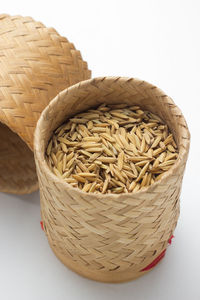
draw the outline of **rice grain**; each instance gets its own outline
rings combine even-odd
[[[46,160],[49,167],[55,175],[74,187],[82,189],[83,192],[108,194],[115,193],[115,194],[136,192],[145,187],[149,186],[162,178],[163,174],[169,170],[176,161],[178,154],[178,149],[172,134],[168,128],[159,117],[150,112],[143,110],[137,105],[129,106],[125,104],[109,105],[102,104],[96,109],[91,109],[86,112],[80,113],[73,117],[67,122],[56,129],[46,148]]]

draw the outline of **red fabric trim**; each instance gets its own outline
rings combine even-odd
[[[174,235],[172,235],[168,241],[168,242],[171,246],[172,240],[174,237]]]
[[[166,249],[164,249],[160,254],[160,255],[155,258],[155,260],[143,269],[142,268],[141,273],[142,271],[146,271],[149,270],[157,265],[160,261],[160,260],[164,258],[166,251]],[[169,245],[170,244],[172,243],[172,239],[174,238],[173,234],[168,241]]]
[[[149,270],[157,265],[162,258],[164,258],[166,250],[165,248],[158,257],[151,263],[146,267],[140,271],[145,271]]]
[[[44,228],[43,223],[44,222],[40,221],[41,228],[44,232]]]

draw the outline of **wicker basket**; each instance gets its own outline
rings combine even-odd
[[[20,194],[29,193],[37,189],[38,185],[33,154],[31,150],[33,149],[33,136],[36,123],[42,111],[53,97],[59,92],[65,88],[82,80],[90,78],[90,72],[87,68],[87,63],[82,60],[81,55],[67,39],[60,36],[53,28],[46,28],[43,24],[36,22],[31,18],[27,17],[0,15],[0,119],[0,191]]]
[[[37,124],[35,135],[35,158],[40,187],[41,203],[41,213],[45,232],[51,247],[58,258],[67,266],[78,273],[92,279],[107,282],[120,282],[134,279],[146,273],[145,268],[162,254],[167,246],[169,238],[173,234],[179,215],[179,199],[183,175],[188,154],[190,137],[186,122],[180,110],[168,96],[156,87],[146,82],[134,78],[105,77],[85,81],[75,85],[60,93],[44,110]],[[131,105],[136,104],[159,115],[169,126],[173,133],[179,149],[178,159],[171,169],[157,182],[141,191],[128,194],[88,194],[62,181],[51,172],[47,165],[44,157],[45,149],[53,131],[69,117],[79,112],[95,107],[101,103],[124,103]]]

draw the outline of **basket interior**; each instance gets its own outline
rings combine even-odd
[[[0,123],[0,185],[0,191],[5,192],[20,194],[27,193],[31,192],[37,188],[37,178],[36,174],[34,158],[33,153],[28,147],[24,141],[15,133],[9,129],[6,125]]]
[[[59,97],[54,99],[49,107],[44,112],[45,122],[42,122],[39,134],[39,140],[42,141],[40,147],[44,159],[44,153],[48,142],[54,130],[69,118],[77,113],[85,111],[91,108],[94,108],[103,103],[110,104],[118,104],[125,103],[128,105],[139,105],[142,109],[151,111],[153,113],[159,116],[169,127],[174,136],[176,142],[179,149],[179,158],[185,151],[187,146],[186,143],[189,138],[189,134],[186,123],[181,113],[181,112],[171,99],[162,91],[149,83],[136,79],[124,80],[123,84],[119,84],[117,80],[113,82],[113,78],[106,78],[106,82],[97,79],[97,83],[95,80],[85,81],[78,89],[74,86],[66,92],[64,91],[59,94]],[[110,88],[112,84],[112,93]]]

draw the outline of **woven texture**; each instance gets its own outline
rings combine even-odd
[[[35,157],[40,187],[42,220],[44,224],[44,229],[51,247],[57,256],[64,264],[80,274],[95,280],[110,282],[119,282],[134,279],[146,273],[141,271],[147,266],[167,247],[168,241],[176,226],[179,215],[179,200],[182,180],[188,153],[190,136],[187,125],[181,112],[170,98],[158,88],[146,82],[131,78],[104,77],[85,81],[75,85],[59,94],[47,107],[42,114],[37,126],[35,136]],[[140,191],[129,194],[89,194],[73,187],[56,177],[49,169],[44,158],[45,149],[54,129],[69,117],[81,111],[97,106],[102,103],[112,104],[122,103],[138,105],[158,115],[166,122],[173,133],[179,149],[179,156],[173,167],[156,183]]]
[[[13,138],[11,131],[7,130],[7,143],[5,137],[3,145],[0,145],[0,191],[23,194],[34,191],[38,187],[34,161],[32,152],[33,148],[33,137],[36,123],[42,111],[50,101],[62,90],[82,80],[90,78],[90,72],[87,67],[87,63],[83,61],[80,52],[65,38],[61,36],[52,28],[46,28],[41,22],[36,22],[30,17],[0,15],[0,122],[6,125],[22,139],[26,143],[22,143],[18,137]],[[5,148],[8,152],[8,156],[5,155]],[[14,154],[15,149],[20,156]],[[5,136],[1,127],[0,132]],[[27,150],[27,144],[31,150]]]

